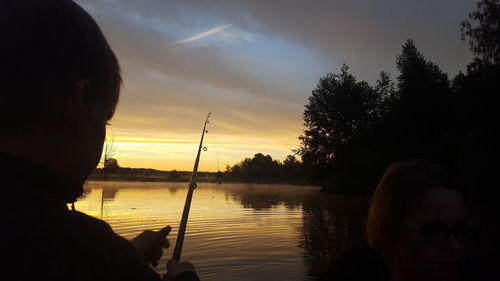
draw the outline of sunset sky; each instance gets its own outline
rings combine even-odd
[[[339,72],[341,65],[347,62],[352,73],[373,85],[381,71],[388,71],[394,81],[397,76],[395,60],[407,38],[413,39],[420,51],[452,77],[465,68],[472,56],[468,49],[468,44],[460,39],[460,24],[475,7],[477,1],[467,0],[371,0],[319,1],[277,0],[273,1],[245,0],[187,0],[179,1],[155,0],[75,0],[97,21],[118,57],[123,70],[124,86],[117,112],[108,129],[108,136],[113,136],[116,149],[115,157],[121,166],[143,168],[188,170],[192,169],[204,120],[208,112],[213,113],[205,144],[209,150],[203,153],[199,169],[203,171],[217,171],[261,152],[281,161],[299,145],[298,137],[304,130],[302,118],[304,107],[319,78],[330,72]]]

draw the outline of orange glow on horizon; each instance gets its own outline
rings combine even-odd
[[[112,142],[115,150],[115,152],[112,157],[117,159],[121,167],[142,168],[150,168],[160,170],[176,170],[189,171],[193,169],[194,162],[199,145],[200,137],[192,133],[191,135],[167,136],[160,138],[125,136],[116,136],[108,138],[108,142]],[[287,155],[293,154],[292,149],[298,147],[298,138],[281,140],[258,138],[251,139],[238,136],[226,136],[220,137],[216,140],[206,134],[203,146],[207,147],[207,151],[202,152],[199,170],[213,172],[226,170],[226,164],[231,166],[241,161],[245,158],[250,158],[257,153],[269,154],[274,159],[281,161],[285,159]]]

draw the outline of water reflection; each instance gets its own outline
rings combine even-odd
[[[241,203],[244,208],[250,208],[256,210],[266,210],[282,205],[289,209],[293,209],[300,208],[302,201],[301,199],[302,195],[300,191],[305,191],[303,190],[298,190],[297,187],[280,185],[267,185],[247,184],[239,187],[234,185],[230,188],[222,187],[233,199]]]
[[[363,243],[362,224],[367,201],[357,198],[336,196],[322,193],[315,187],[302,187],[278,185],[234,184],[206,184],[200,183],[194,195],[183,255],[183,259],[189,260],[196,264],[203,281],[226,279],[243,280],[316,280],[329,264],[344,250]],[[173,246],[187,190],[187,184],[181,183],[94,182],[90,182],[85,189],[85,194],[76,204],[77,209],[108,221],[117,233],[127,238],[132,238],[144,229],[158,229],[168,224],[174,228],[170,239]],[[168,249],[162,260],[163,264],[171,255],[172,249]],[[164,268],[158,268],[159,273],[164,273]]]
[[[303,203],[303,225],[300,231],[301,237],[299,247],[303,248],[304,265],[308,276],[319,278],[328,267],[330,265],[346,251],[355,247],[362,247],[365,243],[363,225],[367,208],[367,200],[359,198],[326,194],[319,198],[314,196],[305,197]]]
[[[103,188],[102,193],[102,199],[107,201],[111,201],[114,200],[119,190],[118,188]]]

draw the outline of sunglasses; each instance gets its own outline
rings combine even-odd
[[[409,222],[405,222],[404,225],[420,233],[423,237],[424,241],[432,243],[443,243],[447,241],[451,234],[454,234],[455,238],[460,242],[466,242],[475,237],[479,231],[479,226],[475,224],[468,222],[459,222],[452,226],[450,226],[444,222],[439,221],[420,224]]]

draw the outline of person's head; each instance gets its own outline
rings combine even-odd
[[[457,277],[459,261],[462,255],[464,241],[468,238],[472,228],[467,224],[465,203],[460,192],[454,188],[449,176],[441,166],[415,160],[396,163],[391,165],[382,178],[374,193],[367,220],[367,232],[369,245],[380,254],[393,274],[418,277],[423,277],[427,280],[451,280]]]
[[[96,23],[89,14],[71,0],[6,0],[0,2],[0,125],[1,151],[19,154],[43,163],[76,180],[82,182],[92,171],[98,163],[105,135],[105,124],[113,116],[118,99],[122,81],[119,64],[114,54]]]

